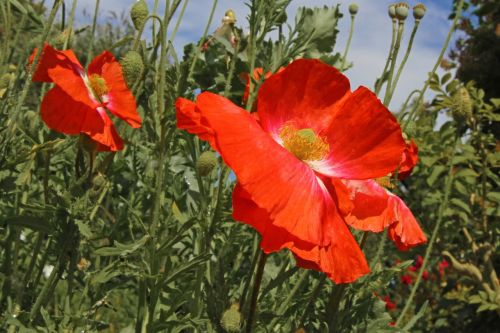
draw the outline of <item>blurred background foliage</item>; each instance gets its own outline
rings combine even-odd
[[[218,156],[209,168],[201,169],[199,159],[209,145],[176,128],[174,101],[179,96],[193,99],[200,90],[219,93],[241,106],[247,74],[257,67],[273,72],[298,57],[319,58],[345,72],[352,64],[338,52],[336,23],[344,17],[338,6],[300,9],[291,27],[283,13],[290,0],[250,1],[249,32],[243,33],[243,17],[229,29],[223,22],[218,30],[181,50],[161,44],[161,28],[157,25],[147,41],[139,38],[127,14],[111,13],[106,23],[73,28],[70,1],[65,1],[65,15],[51,26],[46,22],[53,2],[25,0],[1,1],[0,49],[0,324],[4,332],[156,332],[239,332],[247,312],[253,271],[258,259],[258,236],[250,227],[234,222],[231,216],[231,195],[234,179]],[[431,101],[412,99],[400,110],[392,110],[402,121],[405,135],[418,144],[420,160],[411,177],[398,184],[395,191],[405,200],[429,236],[434,227],[442,201],[446,201],[443,222],[415,298],[398,328],[395,324],[415,282],[426,246],[402,253],[387,244],[380,261],[375,261],[373,273],[346,287],[341,303],[334,305],[339,289],[317,272],[298,269],[291,254],[285,251],[270,255],[263,274],[255,332],[383,332],[388,331],[437,332],[496,332],[500,326],[500,301],[498,241],[500,207],[498,126],[500,102],[500,29],[498,0],[465,2],[467,10],[458,27],[464,32],[443,67],[449,71],[441,77],[430,75],[428,84],[435,94]],[[60,49],[73,48],[83,65],[106,48],[122,61],[131,49],[139,53],[143,67],[131,83],[144,124],[141,130],[117,126],[126,143],[123,152],[97,154],[92,173],[88,167],[91,156],[79,146],[79,139],[49,131],[39,118],[39,106],[49,84],[29,83],[28,55],[41,44],[47,30],[48,42]],[[366,257],[372,261],[379,248],[381,235],[369,235],[365,248]],[[171,1],[162,23],[173,25],[168,14],[182,9],[181,1]],[[258,87],[263,78],[252,81]],[[273,31],[278,38],[268,38]]]

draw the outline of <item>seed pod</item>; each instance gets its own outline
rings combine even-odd
[[[138,0],[132,7],[130,13],[131,18],[133,23],[136,30],[140,30],[144,24],[149,14],[149,12],[147,4],[145,0]]]
[[[419,20],[423,18],[424,17],[426,12],[426,6],[420,3],[413,7],[413,15],[415,19],[415,20]]]
[[[211,151],[204,151],[200,156],[196,163],[196,168],[199,174],[203,177],[208,176],[217,164],[217,158],[215,154]]]
[[[222,23],[225,24],[230,24],[234,25],[235,24],[237,20],[236,19],[235,12],[231,9],[230,9],[226,11],[222,20]]]
[[[4,73],[0,78],[0,89],[8,88],[11,82],[15,79],[15,75],[12,73]]]
[[[134,51],[130,51],[119,61],[122,67],[122,71],[128,87],[132,88],[133,85],[142,74],[144,70],[144,64],[141,56],[138,52]]]
[[[73,37],[73,31],[70,29],[65,29],[65,30],[59,33],[54,39],[52,45],[57,49],[63,49],[63,48],[66,41],[67,39],[68,41],[67,45],[71,45],[71,44]]]
[[[221,324],[222,326],[226,331],[231,333],[236,332],[240,332],[241,320],[241,314],[239,310],[239,304],[232,304],[231,307],[224,312],[221,319]]]
[[[471,99],[468,90],[464,87],[460,87],[457,91],[453,97],[451,109],[453,118],[458,122],[462,122],[468,119],[472,116],[472,108],[473,108]]]
[[[397,19],[401,21],[404,21],[407,17],[409,13],[409,6],[408,4],[404,2],[400,2],[395,5],[395,11]]]
[[[391,19],[395,20],[396,18],[396,8],[395,4],[391,4],[390,6],[389,4],[388,10],[388,14]]]
[[[351,15],[356,15],[359,9],[359,6],[355,3],[351,3],[353,4],[350,4],[348,8]]]

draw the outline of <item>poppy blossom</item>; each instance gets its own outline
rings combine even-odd
[[[246,105],[247,102],[249,97],[250,85],[250,75],[247,73],[242,73],[240,77],[245,83],[246,81],[244,93],[242,99],[242,105]],[[263,68],[259,67],[254,69],[253,74],[253,79],[258,82],[263,74]],[[268,72],[264,75],[264,79],[266,79],[270,77],[273,73],[272,72]],[[280,67],[277,72],[277,73],[281,72],[284,68]]]
[[[258,92],[256,117],[221,96],[207,92],[199,94],[195,103],[179,98],[176,103],[178,126],[208,141],[235,173],[238,183],[233,194],[233,215],[235,219],[253,226],[262,236],[261,247],[266,254],[288,247],[296,256],[299,266],[321,270],[337,283],[350,282],[369,272],[365,258],[348,228],[340,211],[348,205],[344,195],[339,195],[335,189],[336,179],[369,179],[383,176],[395,169],[400,161],[404,146],[401,130],[395,118],[368,89],[361,87],[352,92],[347,78],[336,69],[317,60],[300,59],[292,63],[281,72],[271,76],[263,83]]]
[[[411,276],[407,274],[406,274],[401,277],[401,282],[404,284],[409,285],[413,284],[413,280]]]
[[[443,260],[439,262],[438,267],[439,273],[441,277],[443,277],[445,272],[445,269],[449,267],[449,264],[447,260]]]
[[[85,72],[72,50],[59,51],[45,44],[37,67],[33,76],[33,81],[54,83],[54,87],[46,93],[41,105],[41,116],[46,125],[53,130],[66,134],[74,135],[83,133],[98,143],[97,151],[117,151],[123,149],[123,143],[107,113],[107,111],[128,123],[133,128],[141,127],[141,119],[137,111],[134,97],[127,87],[123,77],[121,66],[110,52],[106,51],[95,57]],[[30,59],[30,64],[34,59],[35,49]]]
[[[415,142],[412,140],[407,143],[405,149],[403,153],[401,162],[398,169],[398,180],[402,180],[408,177],[418,162],[418,147]]]
[[[385,302],[386,308],[389,311],[395,310],[397,307],[397,306],[390,298],[390,296],[386,296],[381,299]]]

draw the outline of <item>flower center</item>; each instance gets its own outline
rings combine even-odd
[[[106,81],[100,75],[96,74],[91,74],[89,78],[89,84],[95,96],[100,99],[106,94],[110,91],[109,90],[106,84]]]
[[[376,182],[383,187],[388,189],[392,189],[396,187],[395,186],[391,181],[391,176],[386,176],[384,177],[376,178],[375,181]]]
[[[315,161],[323,159],[329,152],[329,146],[324,139],[319,136],[310,128],[306,128],[298,130],[294,127],[290,125],[285,125],[280,129],[279,136],[283,142],[284,148],[294,155],[299,159],[303,161]]]

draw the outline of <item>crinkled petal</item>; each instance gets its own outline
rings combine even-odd
[[[315,163],[315,167],[319,172],[332,177],[346,179],[366,179],[382,177],[393,171],[399,163],[405,146],[400,126],[395,118],[370,90],[361,86],[348,97],[333,116],[330,127],[326,133],[330,151],[329,157],[320,162]]]
[[[336,226],[329,245],[325,246],[319,246],[298,239],[282,228],[273,225],[268,212],[252,201],[249,193],[245,191],[241,185],[237,184],[233,193],[233,217],[237,220],[248,224],[255,228],[262,236],[261,247],[265,253],[275,252],[285,248],[289,249],[297,259],[297,265],[304,268],[317,270],[323,272],[331,279],[337,283],[346,283],[351,282],[368,273],[369,269],[363,254],[344,222]]]
[[[91,138],[104,146],[109,147],[106,149],[103,147],[98,150],[110,150],[115,151],[123,149],[123,143],[121,139],[118,135],[111,121],[104,110],[99,111],[95,108],[92,108],[85,104],[75,100],[59,87],[57,86],[48,91],[43,100],[41,106],[41,115],[43,120],[49,128],[62,133],[76,135],[76,134],[85,133]]]
[[[388,237],[395,243],[399,250],[407,250],[413,247],[426,243],[427,239],[415,218],[410,210],[403,201],[398,197],[396,195],[390,194],[388,204],[394,213],[395,222],[389,227]]]
[[[273,75],[265,81],[259,89],[257,109],[264,129],[268,132],[277,140],[280,129],[286,123],[291,123],[297,128],[310,128],[322,135],[330,125],[334,115],[342,106],[342,101],[350,92],[350,87],[348,79],[336,69],[318,60],[306,59],[300,59],[293,62],[282,71]]]
[[[218,150],[216,145],[215,140],[214,134],[212,129],[206,125],[202,123],[201,115],[195,103],[187,99],[183,98],[178,98],[175,103],[176,110],[177,126],[179,128],[185,130],[190,133],[198,136],[201,140],[208,141],[211,146],[214,150]]]
[[[67,50],[59,51],[52,47],[47,43],[45,43],[35,72],[34,72],[32,80],[36,82],[53,82],[53,79],[49,75],[48,70],[59,66],[71,69],[77,69],[78,72],[83,72],[83,68],[72,50]],[[36,47],[29,58],[29,62],[31,65],[38,49]]]
[[[197,106],[202,116],[202,121],[207,123],[214,133],[218,150],[225,162],[235,173],[240,183],[258,205],[269,212],[274,225],[285,229],[294,236],[305,241],[315,244],[327,245],[329,241],[328,233],[333,233],[334,228],[342,219],[335,207],[332,199],[323,183],[309,166],[299,160],[277,143],[259,126],[254,117],[225,98],[211,93],[206,92],[199,95],[197,101]]]
[[[403,153],[401,162],[398,171],[398,177],[401,181],[406,178],[411,174],[413,169],[418,162],[418,147],[412,139],[408,145],[407,143]]]

